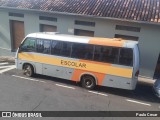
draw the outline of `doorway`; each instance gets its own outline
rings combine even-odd
[[[18,48],[22,41],[25,35],[24,34],[24,22],[23,21],[19,21],[11,20],[10,23],[11,36],[12,42],[12,51],[16,51],[17,47]]]

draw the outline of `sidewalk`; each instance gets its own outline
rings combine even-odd
[[[155,80],[153,79],[148,78],[138,77],[138,82],[144,84],[151,85],[152,86],[154,84]]]
[[[9,56],[0,56],[0,62],[5,62],[14,63],[15,61],[15,57]]]

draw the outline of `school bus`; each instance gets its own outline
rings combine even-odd
[[[40,33],[34,33],[30,34],[25,37],[17,51],[16,56],[16,68],[24,71],[25,76],[32,76],[35,74],[39,74],[61,78],[77,82],[80,82],[83,87],[87,89],[93,89],[96,85],[103,86],[118,88],[132,90],[134,90],[136,86],[138,73],[139,69],[139,57],[138,42],[134,41],[125,40],[117,38],[108,38],[90,37],[80,36],[68,35],[57,33],[45,32]]]

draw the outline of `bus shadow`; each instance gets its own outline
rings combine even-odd
[[[97,86],[94,90],[98,92],[100,92],[108,94],[112,94],[118,96],[127,97],[125,98],[133,99],[139,101],[143,101],[155,103],[160,103],[160,99],[154,95],[152,88],[152,86],[151,85],[139,82],[137,85],[136,89],[132,91],[131,90],[127,90],[114,88],[101,86]],[[42,75],[37,74],[37,75],[33,76],[35,77],[33,78],[44,79],[47,81],[52,81],[56,82],[60,84],[64,84],[69,85],[81,87],[79,82],[77,85],[77,83],[72,81],[58,78]]]
[[[114,88],[106,87],[99,87],[99,85],[96,89],[96,91],[101,92],[103,92],[107,94],[107,93],[119,96],[126,97],[130,99],[133,99],[138,101],[142,101],[156,103],[160,103],[160,99],[158,97],[154,95],[153,91],[152,86],[144,83],[139,82],[137,85],[136,89],[131,91],[132,90],[126,90]]]
[[[60,84],[64,84],[68,85],[79,86],[79,84],[77,84],[77,83],[70,80],[63,79],[49,76],[37,74],[36,74],[32,77],[40,79],[44,79],[46,81],[52,81],[56,82]]]

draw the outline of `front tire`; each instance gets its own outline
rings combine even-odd
[[[26,64],[26,66],[25,64],[23,68],[24,74],[25,75],[29,77],[33,76],[34,75],[34,71],[32,65]]]
[[[82,84],[82,88],[83,87],[90,90],[95,88],[96,84],[94,77],[93,77],[89,75],[86,75],[82,76],[81,80]]]

